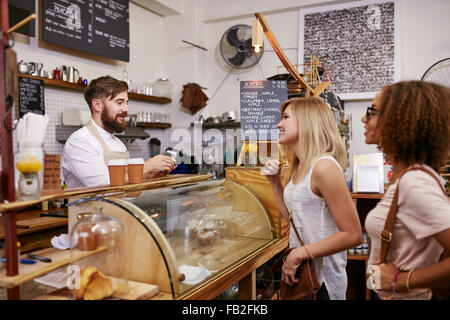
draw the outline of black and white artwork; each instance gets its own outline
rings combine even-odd
[[[344,4],[325,7],[300,10],[300,27],[302,31],[300,37],[300,43],[299,60],[308,63],[312,53],[324,63],[325,70],[331,77],[333,87],[336,93],[346,98],[361,98],[370,97],[384,86],[395,82],[398,71],[396,59],[398,49],[395,43],[395,34],[397,26],[395,17],[397,8],[394,1],[358,1],[348,4]]]

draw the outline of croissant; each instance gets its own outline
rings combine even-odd
[[[112,280],[101,275],[97,274],[94,278],[88,285],[84,294],[83,300],[100,300],[109,297],[114,293],[116,289],[115,284]]]
[[[74,290],[75,298],[76,300],[82,299],[86,289],[89,283],[99,274],[101,274],[98,269],[92,266],[88,266],[84,268],[83,268],[80,274],[80,288]]]

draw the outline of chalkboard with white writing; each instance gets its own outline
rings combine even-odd
[[[19,77],[19,101],[18,105],[19,117],[20,118],[29,112],[44,115],[45,113],[44,86],[44,82],[39,79],[34,79],[26,77]]]
[[[129,62],[129,0],[43,0],[42,17],[42,39],[46,42],[106,57]]]
[[[240,81],[240,101],[241,123],[241,136],[242,140],[257,140],[261,141],[268,140],[278,140],[279,136],[279,132],[277,125],[281,119],[280,114],[280,108],[282,103],[287,100],[287,81]]]

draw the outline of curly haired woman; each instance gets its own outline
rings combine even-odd
[[[383,88],[373,101],[362,121],[365,125],[365,140],[367,144],[376,144],[393,166],[394,174],[382,200],[378,204],[367,216],[365,226],[370,236],[372,245],[369,261],[369,269],[376,265],[380,273],[380,281],[376,292],[381,299],[429,299],[433,296],[430,288],[450,285],[450,258],[439,261],[444,249],[450,250],[450,201],[443,188],[443,180],[436,171],[445,164],[449,156],[450,130],[450,89],[436,84],[418,81],[409,81],[394,84]],[[384,263],[380,264],[381,250],[381,235],[398,184],[398,209],[392,233],[389,250]],[[429,173],[419,170],[405,170],[414,168],[429,169]]]

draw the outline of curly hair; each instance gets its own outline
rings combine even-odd
[[[381,127],[381,143],[380,148],[388,157],[391,161],[400,162],[408,166],[415,164],[426,164],[437,170],[446,163],[449,155],[450,129],[450,88],[433,83],[421,81],[402,81],[383,88],[381,92],[379,121],[378,123]]]

